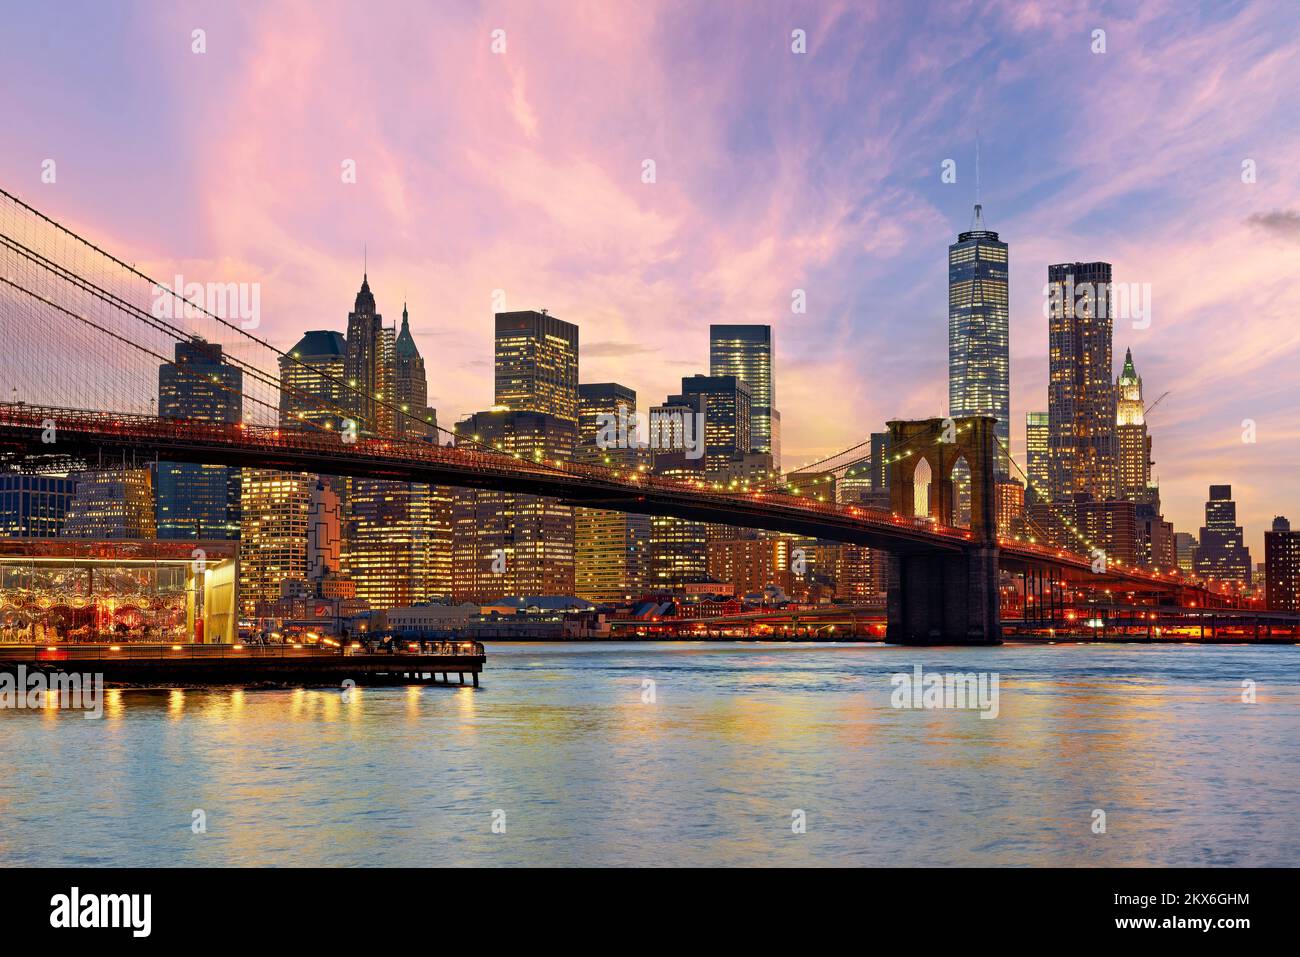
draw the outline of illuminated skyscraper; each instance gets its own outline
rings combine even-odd
[[[241,470],[242,512],[239,570],[239,596],[244,615],[252,616],[258,602],[271,602],[281,597],[281,583],[287,579],[304,580],[308,578],[308,530],[311,517],[311,497],[318,478],[305,473],[245,468]]]
[[[666,516],[653,516],[651,520],[649,576],[648,585],[652,591],[666,592],[681,591],[686,585],[708,581],[707,548],[709,537],[709,524]],[[705,456],[695,457],[684,448],[679,437],[667,447],[661,446],[652,452],[652,470],[655,474],[686,480],[704,481],[705,475]],[[705,407],[706,395],[698,393],[668,396],[664,403],[650,410],[651,420],[671,421],[699,415]]]
[[[1028,412],[1026,416],[1026,473],[1028,480],[1025,498],[1030,503],[1047,494],[1050,486],[1049,445],[1049,414],[1045,412]]]
[[[1109,562],[1116,562],[1129,566],[1137,564],[1141,556],[1136,507],[1133,503],[1114,499],[1103,501],[1081,500],[1074,502],[1073,512],[1076,518],[1076,525],[1085,541],[1104,552]],[[1060,544],[1071,547],[1071,538],[1062,534]]]
[[[279,362],[281,383],[280,428],[313,432],[323,429],[339,431],[345,420],[352,417],[356,402],[345,385],[347,348],[345,337],[336,331],[316,330],[308,331]],[[294,489],[290,498],[297,503],[305,489],[308,501],[308,534],[305,579],[317,590],[326,578],[337,579],[347,567],[348,500],[352,481],[342,476],[319,476],[264,471],[259,478],[258,493],[274,488],[277,475],[282,490]],[[272,507],[267,509],[257,533],[280,543],[278,547],[286,549],[288,540],[296,534],[300,520],[296,507]],[[279,597],[279,582],[267,581],[254,585],[269,601]],[[285,522],[285,527],[277,531],[271,526],[276,520]],[[278,574],[279,565],[267,566],[268,572]]]
[[[574,508],[575,546],[575,595],[588,601],[613,603],[637,598],[645,591],[651,519],[647,516],[600,509]],[[579,426],[575,461],[617,469],[639,470],[649,459],[645,451],[635,447],[636,434],[629,435],[628,448],[600,448],[598,442],[605,416],[634,416],[637,411],[635,391],[617,383],[594,383],[579,385]]]
[[[1008,245],[1000,240],[998,233],[984,229],[981,205],[975,204],[973,229],[959,234],[957,242],[949,246],[949,410],[952,417],[981,415],[996,416],[995,433],[1006,450],[1010,447],[1009,324],[1008,289]],[[1006,453],[998,452],[999,472],[1007,472]]]
[[[1269,609],[1283,611],[1300,611],[1300,531],[1292,531],[1288,520],[1283,516],[1274,517],[1271,531],[1265,533],[1265,576],[1266,604]]]
[[[637,435],[633,428],[633,417],[637,415],[637,392],[615,382],[585,382],[578,387],[577,443],[573,460],[588,465],[606,465],[611,468],[636,468],[640,463],[640,449],[636,449]],[[601,449],[601,437],[608,420],[606,416],[612,416],[617,423],[622,415],[628,422],[628,448],[617,447],[617,443],[603,442],[607,449]]]
[[[1020,536],[1024,530],[1025,486],[1016,477],[1005,475],[996,479],[995,492],[995,503],[997,518],[998,535],[1003,537]]]
[[[1099,502],[1117,497],[1116,394],[1112,378],[1111,264],[1103,262],[1050,265],[1048,278],[1049,366],[1049,495],[1059,503],[1082,493]]]
[[[710,377],[733,376],[747,386],[751,400],[750,448],[744,451],[766,452],[772,455],[774,469],[779,472],[781,463],[780,414],[775,410],[774,349],[771,325],[713,324],[710,328]]]
[[[363,276],[363,283],[356,297],[353,311],[349,314],[346,341],[345,370],[347,385],[355,391],[348,394],[348,402],[359,431],[374,434],[392,434],[392,416],[387,405],[393,398],[388,392],[391,386],[392,337],[385,335],[381,315],[376,310],[376,302],[368,284],[368,277]]]
[[[151,469],[126,469],[91,470],[72,473],[70,477],[75,481],[75,494],[68,506],[62,532],[62,536],[111,540],[128,540],[151,539],[156,537],[154,490]]]
[[[845,543],[841,547],[836,576],[836,596],[855,604],[872,604],[883,603],[886,590],[887,553],[864,546]]]
[[[306,576],[309,581],[318,581],[331,573],[337,574],[342,566],[343,539],[342,534],[342,507],[339,495],[326,479],[318,477],[311,490],[308,529],[307,569]]]
[[[453,563],[454,559],[454,507],[456,488],[439,485],[423,486],[428,505],[422,505],[428,524],[427,552],[425,557],[426,569],[426,593],[431,596],[451,598],[454,587]]]
[[[437,441],[436,411],[428,407],[428,392],[425,365],[410,331],[407,307],[404,302],[401,325],[394,344],[393,401],[405,415],[396,416],[396,435],[407,438],[427,438]]]
[[[373,608],[405,607],[449,594],[451,583],[444,578],[450,558],[451,536],[451,516],[445,496],[435,498],[434,488],[423,483],[358,479],[353,482],[349,504],[351,535],[347,549],[347,571],[356,588],[356,597],[368,601]]]
[[[681,382],[681,397],[703,413],[705,424],[703,442],[705,481],[728,485],[739,470],[745,472],[746,460],[758,456],[765,461],[771,453],[750,451],[753,446],[753,408],[748,385],[735,376],[700,376],[683,376]],[[709,522],[705,527],[705,542],[728,541],[741,535],[741,529]],[[685,531],[689,525],[681,525],[678,531]],[[708,555],[705,551],[706,573]]]
[[[689,399],[700,398],[698,406],[704,415],[704,469],[711,477],[726,470],[752,447],[752,403],[749,388],[746,383],[733,375],[704,376],[696,375],[682,378],[682,395]]]
[[[75,481],[69,477],[14,473],[0,474],[0,538],[15,537],[57,537],[62,531],[66,514],[75,492]]]
[[[1164,521],[1155,502],[1146,501],[1135,504],[1137,559],[1139,565],[1164,572],[1174,571],[1178,566],[1175,538],[1172,523]]]
[[[162,461],[157,464],[155,491],[157,538],[230,539],[239,537],[240,480],[238,469],[220,465]],[[243,421],[242,370],[223,361],[222,345],[197,339],[174,344],[174,360],[159,367],[159,413],[161,417],[230,424]]]
[[[162,364],[159,369],[159,397],[158,412],[161,417],[193,419],[197,421],[228,424],[242,422],[243,402],[243,380],[241,368],[224,363],[222,345],[196,338],[190,341],[174,343],[174,362]]]
[[[495,407],[456,424],[457,444],[472,442],[474,436],[502,452],[528,458],[571,460],[577,440],[578,416],[579,327],[541,311],[497,312],[494,322]],[[574,510],[554,499],[518,494],[459,489],[454,493],[454,594],[473,600],[529,595],[573,595],[574,586]]]
[[[1199,545],[1196,551],[1195,571],[1198,578],[1227,585],[1247,586],[1251,583],[1252,568],[1249,550],[1245,547],[1242,527],[1236,523],[1236,510],[1230,485],[1210,485],[1209,498],[1206,504],[1206,525],[1201,527]]]
[[[574,546],[573,509],[553,498],[491,490],[457,489],[453,505],[454,546],[453,561],[453,595],[456,601],[487,601],[505,596],[572,595],[574,590]],[[456,444],[485,445],[500,453],[530,460],[553,459],[572,460],[576,423],[547,414],[495,409],[470,416],[455,425]]]
[[[373,608],[405,607],[450,593],[452,583],[448,574],[452,547],[450,493],[421,483],[357,478],[352,480],[347,497],[346,570],[355,585],[356,597],[368,601]],[[406,416],[381,407],[376,413],[381,435],[398,435],[410,439],[433,440],[436,413],[427,407],[427,384],[424,362],[410,332],[408,312],[404,305],[401,332],[380,326],[375,354],[379,365],[375,378],[384,384],[377,394],[387,406],[395,404]],[[357,307],[373,311],[373,298]],[[355,353],[369,355],[369,346]],[[348,353],[355,354],[349,337]]]
[[[578,326],[558,319],[543,311],[520,311],[495,314],[495,404],[515,411],[540,412],[576,424],[578,416]]]
[[[1179,570],[1185,575],[1190,577],[1195,574],[1195,556],[1199,544],[1196,538],[1188,532],[1178,532],[1174,535],[1176,560]]]
[[[1160,513],[1159,489],[1152,480],[1152,441],[1145,422],[1145,404],[1142,380],[1136,373],[1130,349],[1126,351],[1125,364],[1115,383],[1116,399],[1117,490],[1119,498],[1136,504],[1138,562],[1145,567],[1166,571],[1177,567],[1177,555],[1172,524],[1164,521]]]
[[[776,585],[788,594],[794,594],[796,577],[791,570],[791,539],[784,537],[761,538],[753,535],[710,541],[707,547],[707,568],[709,576],[716,581],[732,585],[737,595],[760,592],[769,585]]]
[[[342,421],[353,407],[353,401],[345,388],[347,344],[343,335],[334,331],[316,330],[307,332],[279,363],[282,388],[280,403],[280,424],[282,428],[302,427],[306,422],[308,430],[316,426],[337,430],[342,427]]]
[[[1121,373],[1116,382],[1117,403],[1118,493],[1121,498],[1141,504],[1152,504],[1158,511],[1159,491],[1152,483],[1152,442],[1145,423],[1142,379],[1136,373],[1130,349],[1126,351],[1126,359]]]

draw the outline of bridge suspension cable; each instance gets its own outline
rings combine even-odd
[[[1031,489],[1039,496],[1041,501],[1051,509],[1058,507],[1060,503],[1053,503],[1049,494],[1036,485],[1021,465],[1015,460],[1007,446],[995,434],[995,440],[1007,459],[1021,475],[1024,480],[1027,489]],[[1073,518],[1067,518],[1057,510],[1056,516],[1063,526],[1072,533],[1083,545],[1086,550],[1084,554],[1091,556],[1096,547],[1092,541],[1079,531]],[[1045,543],[1051,544],[1052,538],[1032,516],[1027,503],[1022,508],[1021,516],[1028,524],[1032,524],[1042,536]]]
[[[1090,557],[1096,547],[1092,540],[1079,530],[1075,518],[1064,513],[1059,503],[1054,503],[1044,490],[1040,489],[1012,454],[1006,444],[995,434],[994,439],[1007,460],[1023,480],[1027,489],[1031,489],[1048,508],[1063,528],[1075,537],[1083,550],[1077,554]],[[815,470],[870,445],[869,439],[794,470],[783,477],[754,487],[770,490],[784,487],[797,494],[801,488],[789,482],[790,477]],[[1044,544],[1051,544],[1054,538],[1034,517],[1026,502],[1019,516],[1029,528],[1035,531]],[[913,453],[915,444],[922,440],[919,436],[887,449],[886,462],[893,461]],[[863,464],[874,465],[874,458],[869,453],[824,471],[831,472],[853,469]]]
[[[172,363],[175,343],[211,342],[222,346],[221,364],[240,370],[238,389],[218,379],[212,387],[240,396],[244,419],[251,424],[291,424],[308,430],[332,431],[332,421],[352,420],[363,403],[345,400],[364,397],[356,385],[275,345],[166,284],[155,279],[0,188],[0,281],[13,292],[1,313],[11,354],[12,398],[46,406],[77,405],[139,414],[145,411],[141,395],[148,395],[151,415],[159,365]],[[372,402],[392,414],[394,422],[410,422],[491,454],[508,454],[485,443],[433,423],[379,395]],[[286,366],[297,367],[326,382],[342,403],[288,385],[278,371]],[[60,322],[50,323],[52,309]],[[534,465],[553,468],[541,459]],[[190,374],[177,362],[179,374]]]

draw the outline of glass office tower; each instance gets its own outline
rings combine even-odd
[[[986,415],[996,417],[995,433],[1005,449],[1010,447],[1009,421],[1010,411],[1009,360],[1008,245],[1000,240],[998,233],[984,229],[981,205],[975,205],[973,229],[959,234],[957,242],[949,246],[949,410],[951,416]],[[1005,453],[998,454],[999,474],[1006,474],[1008,466]]]
[[[240,537],[240,470],[220,465],[163,461],[157,465],[156,498],[156,532],[160,539],[231,539]],[[243,420],[242,371],[224,361],[222,345],[198,339],[174,344],[174,360],[159,367],[159,416],[233,425]]]
[[[1114,499],[1117,491],[1117,397],[1112,372],[1111,264],[1102,262],[1051,264],[1048,271],[1049,377],[1049,493],[1054,501],[1064,501],[1083,494],[1098,502]]]
[[[710,376],[734,376],[747,386],[751,397],[751,448],[744,450],[772,454],[774,471],[780,471],[780,417],[774,406],[774,351],[771,325],[712,324],[710,328]]]

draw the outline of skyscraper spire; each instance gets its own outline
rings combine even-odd
[[[375,300],[368,284],[368,276],[363,272],[363,282],[356,297],[354,305],[354,312],[361,314],[374,314],[376,310]]]
[[[406,304],[404,301],[401,324],[395,343],[395,353],[397,357],[419,359],[420,355],[409,328],[409,318]],[[419,374],[423,376],[423,366],[421,362],[421,370]]]
[[[996,232],[984,228],[981,203],[975,202],[972,229],[958,234],[957,241],[948,248],[949,300],[949,414],[953,416],[994,416],[998,421],[994,429],[1002,448],[998,451],[997,474],[1007,475],[1010,438],[1009,330],[1008,295],[1008,247]]]
[[[975,174],[975,199],[972,230],[984,230],[982,215],[982,205],[980,201],[980,142],[979,133],[977,128],[976,145]]]

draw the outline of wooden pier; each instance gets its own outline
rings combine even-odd
[[[428,684],[477,687],[486,660],[483,645],[475,641],[412,642],[402,652],[367,653],[356,647],[325,649],[307,645],[135,644],[0,645],[0,672],[15,672],[20,664],[28,672],[74,672],[100,674],[108,685],[147,686],[254,685],[281,686],[341,686],[348,679],[360,686]]]

